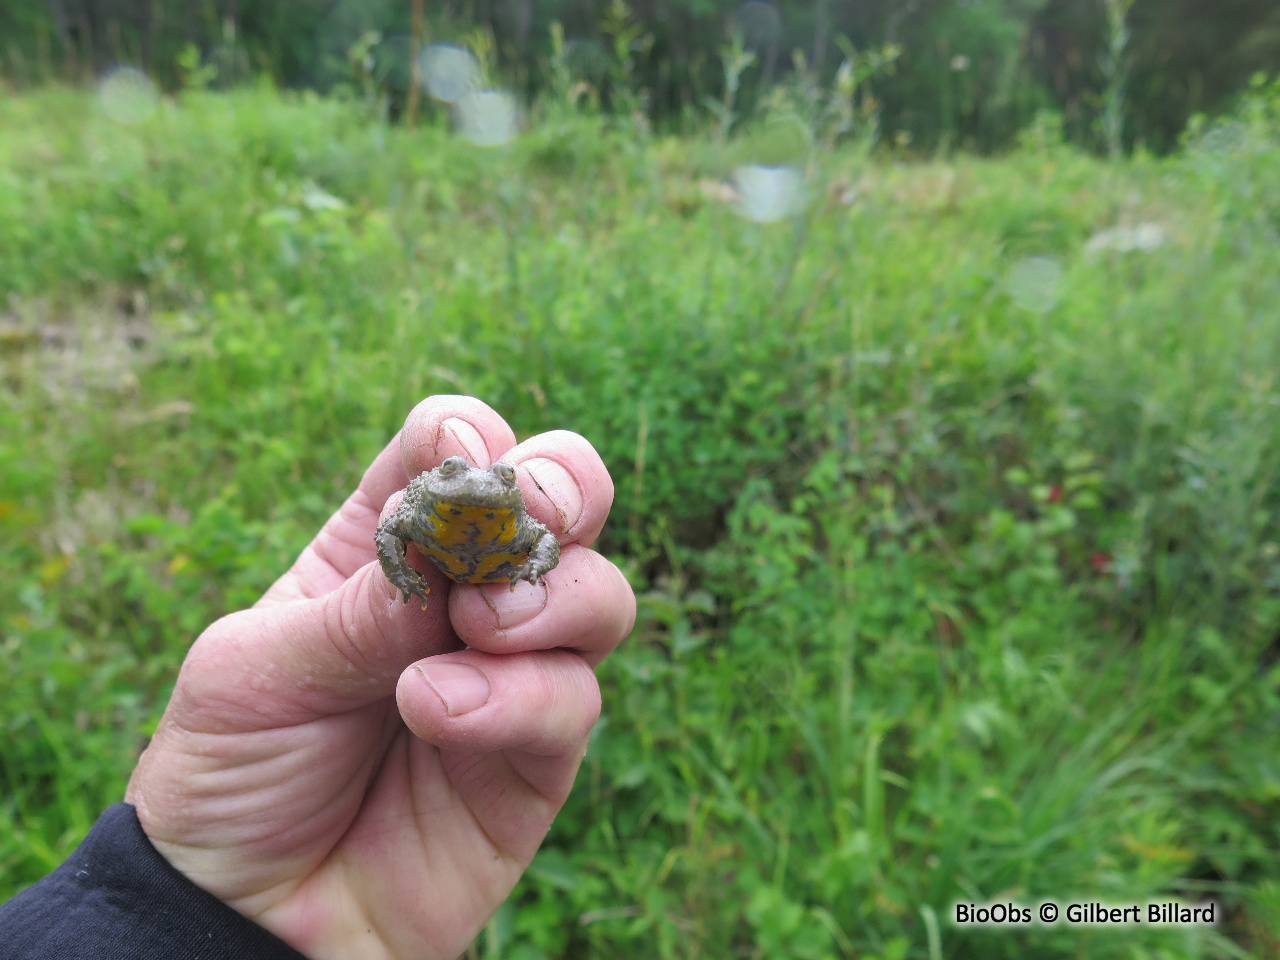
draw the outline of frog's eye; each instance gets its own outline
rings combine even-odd
[[[440,477],[449,477],[457,474],[466,469],[468,464],[462,457],[448,457],[438,469]]]
[[[515,471],[513,467],[500,461],[492,465],[490,469],[493,474],[508,484],[514,484],[515,480]]]

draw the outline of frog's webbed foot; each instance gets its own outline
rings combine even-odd
[[[541,577],[555,567],[559,562],[561,551],[557,538],[544,527],[526,561],[516,570],[511,579],[511,589],[514,590],[516,581],[523,580],[536,585]]]
[[[377,553],[385,578],[403,594],[403,602],[407,604],[411,595],[416,595],[421,601],[423,610],[427,605],[427,595],[430,591],[423,577],[409,565],[406,559],[405,543],[399,532],[399,517],[393,514],[378,528],[375,538]]]

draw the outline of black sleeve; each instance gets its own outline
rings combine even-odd
[[[302,954],[187,879],[156,851],[143,831],[132,804],[117,803],[106,810],[74,853],[54,872],[0,906],[0,960],[307,960]]]

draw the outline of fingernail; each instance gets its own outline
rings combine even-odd
[[[561,523],[560,532],[568,532],[582,515],[583,494],[572,474],[558,462],[547,458],[533,458],[522,462],[520,466],[527,471],[556,512]]]
[[[490,685],[484,674],[470,665],[459,663],[439,663],[415,668],[443,703],[449,716],[458,716],[472,711],[486,704],[490,696]]]
[[[448,418],[443,422],[442,426],[454,439],[461,448],[466,459],[474,466],[484,468],[490,466],[490,459],[486,444],[479,432],[468,422],[459,418]]]
[[[498,629],[508,629],[527,622],[543,610],[547,602],[547,588],[541,584],[536,585],[523,581],[518,581],[513,589],[506,583],[486,585],[482,588],[482,595],[486,603],[495,615]]]

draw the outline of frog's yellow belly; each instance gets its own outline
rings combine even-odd
[[[518,517],[512,508],[477,506],[441,502],[435,504],[431,516],[435,528],[431,534],[432,544],[419,544],[420,549],[455,581],[474,583],[505,579],[510,576],[510,568],[521,565],[529,555],[527,550],[511,549],[519,531]]]

